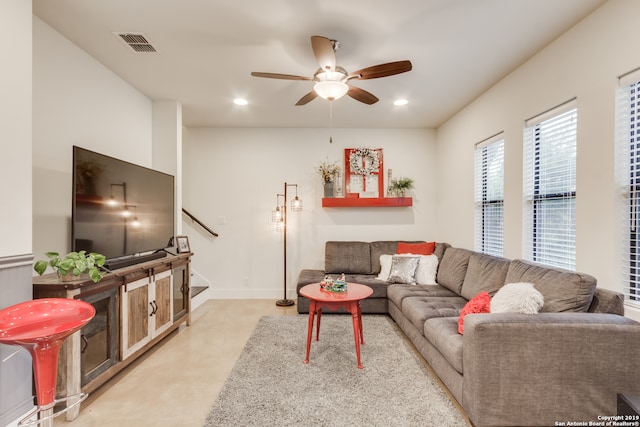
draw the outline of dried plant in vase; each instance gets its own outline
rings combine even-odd
[[[333,182],[335,178],[335,175],[339,173],[341,169],[339,164],[337,161],[332,163],[323,162],[315,169],[321,176],[322,181],[323,185],[330,182]]]

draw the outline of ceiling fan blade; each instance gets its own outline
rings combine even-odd
[[[412,63],[408,60],[403,60],[405,61],[390,62],[369,67],[350,73],[349,78],[360,79],[371,79],[384,77],[398,74],[410,71],[412,68]]]
[[[311,36],[311,42],[313,51],[316,58],[319,64],[321,69],[334,71],[336,64],[336,60],[334,48],[333,43],[328,38],[320,36]]]
[[[369,105],[376,103],[379,99],[371,93],[360,88],[356,87],[350,85],[348,90],[347,95],[358,101],[362,102]]]
[[[251,75],[255,77],[271,78],[275,79],[296,80],[300,80],[309,81],[313,79],[310,77],[306,77],[293,75],[273,73],[256,72],[252,72]]]
[[[305,105],[317,97],[317,93],[315,91],[311,91],[305,95],[294,105],[299,106]]]

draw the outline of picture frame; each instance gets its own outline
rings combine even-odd
[[[187,253],[191,252],[188,237],[184,235],[180,236],[176,236],[176,244],[177,252],[180,253]]]
[[[383,174],[384,168],[382,148],[345,148],[344,153],[345,185],[345,197],[366,198],[379,198],[384,197],[384,178]],[[372,162],[372,156],[377,156],[377,168],[374,169]],[[362,173],[365,169],[371,169],[366,173]],[[353,163],[351,159],[356,159]]]

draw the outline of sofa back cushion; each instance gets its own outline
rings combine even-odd
[[[371,260],[370,245],[368,242],[347,241],[327,241],[325,245],[325,273],[338,274],[344,273],[347,274],[372,274]]]
[[[440,260],[437,276],[437,283],[446,288],[454,292],[458,295],[461,295],[461,291],[467,270],[469,260],[473,252],[465,249],[450,247],[444,251],[444,254]]]
[[[451,247],[451,245],[447,243],[437,242],[435,247],[434,254],[438,257],[439,261],[443,259],[442,258],[446,249]]]
[[[481,292],[486,291],[492,296],[505,284],[505,280],[511,261],[507,259],[493,256],[481,253],[473,253],[469,259],[469,263],[462,287],[461,295],[468,300],[470,300]]]
[[[525,282],[533,283],[535,287],[544,296],[544,305],[539,312],[586,312],[590,307],[597,283],[596,279],[589,275],[542,265],[522,260],[512,260],[504,283]]]

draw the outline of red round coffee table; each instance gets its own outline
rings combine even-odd
[[[314,317],[317,313],[316,336],[316,341],[319,341],[319,336],[322,307],[333,310],[343,308],[347,310],[352,316],[356,352],[358,368],[362,369],[360,354],[360,344],[364,344],[362,324],[362,317],[360,301],[370,296],[374,291],[367,286],[355,283],[347,283],[347,292],[334,292],[322,290],[319,283],[307,285],[300,289],[300,294],[310,300],[310,304],[308,326],[308,333],[306,347],[306,357],[304,363],[308,365],[313,329]]]

